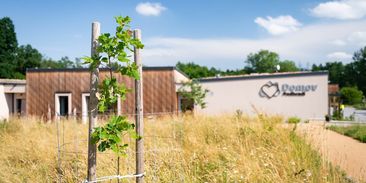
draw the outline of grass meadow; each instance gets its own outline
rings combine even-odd
[[[362,125],[352,125],[348,126],[330,126],[327,128],[343,135],[345,135],[351,137],[364,143],[366,143],[366,126]]]
[[[282,118],[275,116],[260,116],[252,118],[241,116],[211,116],[181,116],[153,117],[145,119],[145,132],[144,136],[145,150],[145,182],[248,182],[286,182],[291,183],[302,182],[349,182],[343,172],[334,167],[321,158],[302,137],[295,134],[292,129],[284,127]],[[45,123],[36,118],[26,118],[22,119],[13,119],[0,125],[0,182],[81,182],[86,178],[87,166],[87,125],[79,123],[73,120],[66,120],[50,123]],[[99,177],[117,174],[117,158],[111,151],[97,154],[97,176]],[[134,173],[134,141],[127,138],[124,140],[131,144],[126,157],[121,157],[119,163],[119,171],[121,175]],[[131,179],[123,179],[119,182],[135,182]],[[58,150],[58,141],[61,145]],[[117,182],[115,179],[110,182]]]

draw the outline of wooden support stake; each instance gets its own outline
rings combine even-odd
[[[94,129],[96,121],[97,121],[98,107],[98,100],[96,96],[98,87],[99,77],[99,65],[91,71],[90,80],[90,96],[88,113],[89,115],[89,121],[88,144],[88,165],[87,180],[90,181],[95,181],[96,179],[96,144],[91,143],[91,135]],[[98,22],[93,22],[92,24],[92,28],[91,51],[91,56],[94,57],[98,55],[97,50],[98,42],[97,40],[100,34],[100,23]]]
[[[143,130],[144,126],[143,119],[143,90],[142,85],[143,87],[143,81],[142,66],[140,54],[140,49],[134,48],[134,60],[137,66],[138,66],[138,70],[140,78],[139,80],[135,80],[135,95],[136,117],[136,132],[139,136],[143,137]],[[136,140],[136,175],[140,175],[144,173],[144,155],[143,142],[143,138]],[[134,30],[134,37],[139,40],[141,40],[141,32],[139,29],[135,29],[137,30]],[[141,176],[136,178],[136,183],[143,183],[143,176]]]

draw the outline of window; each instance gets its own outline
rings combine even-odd
[[[13,113],[19,116],[20,115],[24,115],[25,113],[25,94],[21,93],[15,93],[11,95],[15,95],[13,97]]]
[[[60,105],[59,112],[60,116],[66,116],[68,113],[68,96],[59,96],[59,101]]]
[[[15,109],[16,107],[16,112],[17,114],[21,114],[22,112],[22,102],[23,104],[22,99],[16,99],[16,105]]]
[[[82,121],[83,123],[87,123],[89,115],[89,107],[90,93],[83,93],[82,96]],[[101,116],[106,115],[108,116],[112,112],[117,112],[117,115],[120,115],[121,113],[121,104],[120,97],[118,97],[117,103],[115,105],[111,106],[109,106],[105,113],[101,113],[98,111]]]
[[[87,123],[88,119],[88,118],[89,112],[88,114],[89,106],[90,94],[88,93],[83,93],[82,96],[82,121],[83,123]]]
[[[179,95],[178,98],[178,103],[179,111],[183,112],[190,111],[194,111],[194,103],[193,99],[189,99],[182,97],[184,96]]]
[[[71,98],[71,94],[69,93],[59,93],[55,94],[55,112],[56,116],[67,116],[71,114],[72,113]]]

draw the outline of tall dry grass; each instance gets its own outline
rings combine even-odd
[[[149,118],[145,119],[145,182],[301,182],[347,182],[343,173],[326,162],[301,138],[294,133],[291,129],[283,128],[281,117],[267,117],[262,115],[256,118],[250,118],[242,116],[218,116],[214,117],[200,116],[192,116]],[[71,120],[57,123],[46,124],[34,118],[32,119],[14,119],[9,122],[0,124],[0,182],[55,182],[60,179],[64,182],[79,182],[86,178],[87,126]],[[117,158],[110,152],[105,153],[98,153],[97,160],[97,171],[98,177],[117,174]],[[134,173],[134,140],[124,139],[132,145],[128,152],[128,157],[120,159],[120,175]],[[57,136],[61,146],[59,154],[57,146]],[[134,180],[122,180],[126,182]],[[59,162],[57,156],[60,155]]]

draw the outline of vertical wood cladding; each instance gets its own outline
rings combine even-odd
[[[27,115],[34,115],[44,117],[47,117],[48,105],[51,109],[53,117],[55,113],[55,93],[72,93],[72,110],[76,109],[77,114],[80,115],[82,108],[82,93],[89,93],[90,79],[90,72],[86,69],[71,69],[57,70],[38,69],[27,71],[26,78],[27,82],[26,87],[26,105]],[[144,114],[146,115],[158,113],[166,113],[177,112],[177,95],[175,90],[174,73],[174,67],[168,68],[143,68],[143,96]],[[127,94],[126,100],[121,103],[122,114],[135,114],[134,87],[134,80],[129,78],[120,76],[117,72],[113,75],[117,78],[118,82],[126,85],[127,87],[133,90]],[[100,83],[104,78],[109,76],[109,72],[103,69],[100,73]]]

